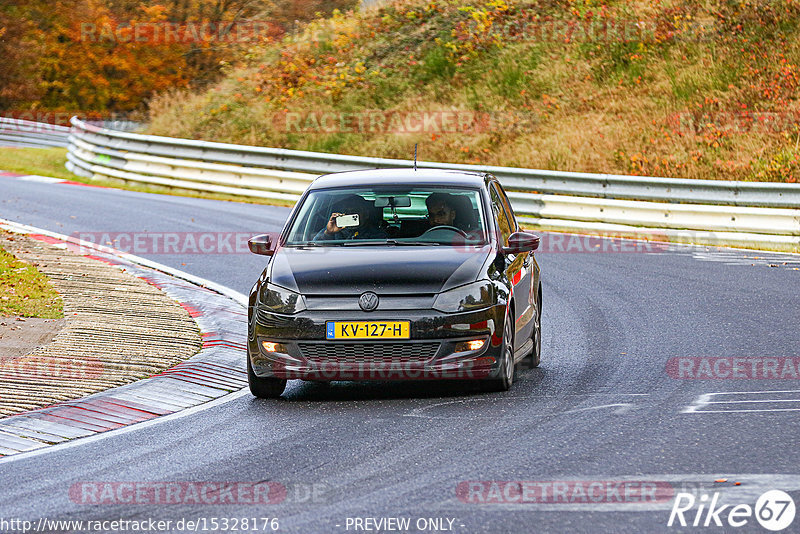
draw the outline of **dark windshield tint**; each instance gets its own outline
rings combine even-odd
[[[438,245],[473,245],[486,243],[486,227],[479,190],[460,188],[424,188],[371,187],[312,191],[306,198],[299,210],[288,233],[287,246],[310,244],[343,244],[354,241],[377,242],[395,245],[428,243]]]

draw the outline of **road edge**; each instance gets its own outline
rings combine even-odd
[[[73,237],[0,218],[0,227],[11,232],[35,236],[65,247],[80,247],[84,254],[127,270],[132,274],[159,288],[187,309],[201,331],[202,349],[195,355],[171,368],[150,377],[74,400],[64,402],[0,419],[0,463],[11,461],[82,444],[192,414],[237,399],[248,392],[245,363],[246,329],[242,328],[242,317],[246,315],[247,297],[232,289],[165,265],[108,247],[80,240]]]

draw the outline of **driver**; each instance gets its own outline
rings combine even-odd
[[[439,226],[454,226],[454,222],[457,214],[455,207],[455,203],[449,194],[445,193],[433,193],[426,198],[426,205],[428,212],[428,221],[431,228]]]
[[[313,241],[328,240],[371,239],[386,239],[388,234],[376,226],[379,221],[374,221],[374,213],[373,204],[360,196],[353,194],[345,197],[332,206],[332,212],[325,228],[319,231]],[[336,225],[336,218],[343,215],[359,215],[359,226],[341,228]]]

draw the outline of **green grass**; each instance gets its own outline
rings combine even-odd
[[[78,179],[64,167],[66,159],[67,148],[0,148],[0,170],[26,174],[42,175],[70,180]]]
[[[87,184],[147,193],[164,194],[227,201],[232,201],[266,205],[293,206],[292,202],[277,200],[263,199],[234,195],[204,192],[131,182],[119,179],[90,179],[72,174],[64,166],[66,159],[67,148],[1,148],[0,153],[0,171],[9,171],[24,174],[31,174],[54,177]]]
[[[422,61],[422,66],[420,70],[420,80],[424,83],[440,83],[445,82],[451,78],[455,72],[455,65],[448,57],[446,51],[441,48],[437,47],[427,51]]]
[[[48,278],[42,274],[33,266],[19,260],[13,255],[0,248],[0,316],[18,316],[53,319],[63,317],[63,304],[61,298],[49,282]]]

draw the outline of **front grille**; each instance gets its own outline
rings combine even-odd
[[[425,342],[421,343],[300,343],[299,348],[302,356],[310,362],[321,364],[335,365],[345,363],[385,364],[396,363],[425,363],[435,355],[440,345],[438,342]]]

